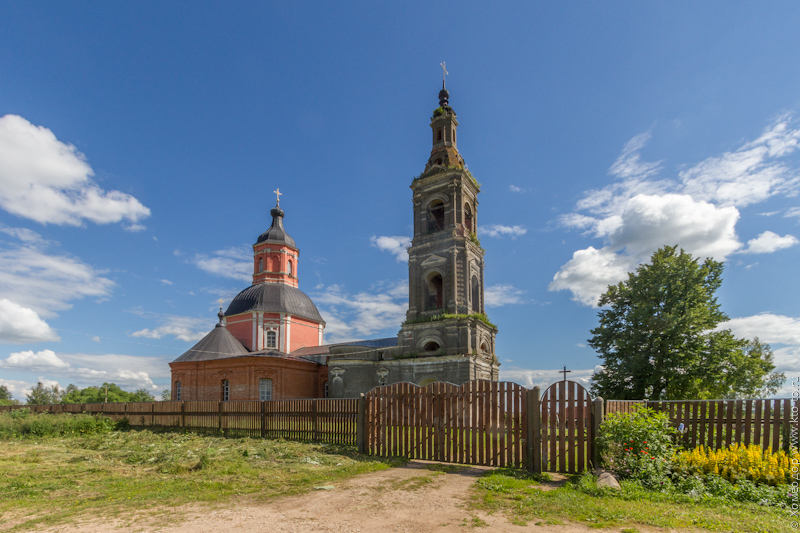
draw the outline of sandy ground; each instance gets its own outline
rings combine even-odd
[[[306,533],[317,532],[333,533],[478,532],[506,533],[532,531],[543,533],[585,533],[598,530],[575,524],[513,526],[503,514],[488,514],[470,509],[465,505],[475,480],[486,469],[479,467],[445,468],[446,472],[436,470],[439,465],[413,460],[406,466],[363,475],[301,495],[289,497],[266,503],[233,500],[222,506],[210,508],[194,505],[177,508],[174,517],[167,526],[145,521],[96,520],[37,530],[41,532],[62,533],[74,532],[101,533],[136,531],[167,533],[188,533],[234,531],[243,533],[266,532]],[[638,528],[641,533],[649,530]],[[621,531],[617,528],[607,531]]]

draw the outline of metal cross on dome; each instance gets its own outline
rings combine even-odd
[[[449,73],[446,69],[446,63],[444,62],[443,61],[440,65],[442,69],[443,73],[443,89],[445,86],[445,76],[449,74]]]
[[[280,200],[280,196],[284,194],[282,192],[281,194],[278,187],[275,191],[272,191],[276,194],[277,200],[277,205],[279,205]]]

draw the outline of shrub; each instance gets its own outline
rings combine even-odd
[[[0,414],[0,438],[11,438],[90,435],[109,432],[119,429],[124,429],[124,424],[116,423],[107,417],[83,414],[61,414],[55,415],[46,413],[36,414],[31,414],[28,409],[22,409]]]
[[[670,426],[668,415],[645,407],[641,407],[630,413],[613,413],[601,424],[597,444],[603,466],[619,475],[623,479],[633,479],[639,481],[645,488],[664,489],[669,487],[670,481],[668,476],[673,450],[672,440],[675,430]]]
[[[752,444],[748,447],[740,444],[733,444],[726,449],[718,450],[705,449],[702,445],[690,451],[681,452],[675,455],[673,462],[676,473],[680,475],[717,475],[733,484],[745,480],[774,486],[790,483],[791,468],[790,464],[800,464],[800,454],[796,449],[791,456],[782,450],[774,453],[770,448],[763,450],[758,445]]]

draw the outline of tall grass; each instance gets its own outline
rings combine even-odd
[[[127,425],[127,421],[115,422],[106,417],[83,414],[32,414],[28,408],[0,413],[0,439],[28,438],[91,435],[111,432]]]

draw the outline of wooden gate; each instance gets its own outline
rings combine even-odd
[[[550,386],[543,394],[541,400],[541,447],[541,464],[544,471],[567,473],[575,473],[591,469],[593,441],[592,402],[588,391],[581,385],[572,381],[561,381]]]
[[[468,382],[459,387],[449,383],[437,382],[421,387],[411,383],[400,383],[374,389],[365,396],[366,448],[370,454],[382,456],[395,456],[436,461],[494,466],[526,467],[527,461],[527,434],[528,430],[527,397],[529,391],[515,383],[480,380]]]

